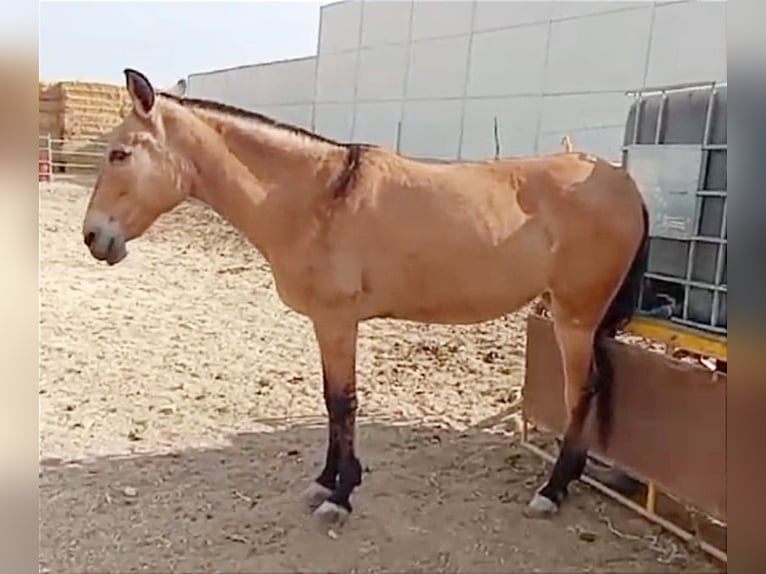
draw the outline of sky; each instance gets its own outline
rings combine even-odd
[[[84,1],[76,2],[43,0],[39,6],[39,76],[42,81],[75,80],[123,84],[123,68],[130,67],[142,71],[158,86],[168,87],[191,73],[276,60],[314,55],[317,48],[319,7],[329,1],[180,2],[176,1]]]

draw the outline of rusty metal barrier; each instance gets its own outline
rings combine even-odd
[[[697,541],[706,552],[725,562],[725,551],[699,539],[699,532],[692,533],[660,515],[656,509],[658,493],[664,493],[722,523],[726,522],[726,375],[629,344],[611,340],[609,348],[614,367],[614,387],[613,392],[614,426],[609,446],[604,452],[596,446],[594,418],[591,414],[586,426],[593,445],[592,452],[597,458],[608,461],[647,484],[647,491],[643,505],[632,501],[591,478],[584,477],[584,481],[684,539]],[[524,444],[538,455],[551,461],[552,456],[529,442],[526,430],[529,424],[562,437],[566,421],[563,393],[563,376],[551,320],[533,313],[529,315],[527,330],[526,376],[523,394]]]

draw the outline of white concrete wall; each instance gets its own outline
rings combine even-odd
[[[726,2],[701,2],[666,3],[656,7],[652,41],[649,53],[646,81],[648,85],[695,81],[701,78],[721,79],[726,77]]]
[[[406,100],[403,111],[401,134],[401,150],[406,154],[444,159],[455,158],[458,154],[460,142],[461,114],[462,102],[458,99],[447,100],[443,99],[428,100]]]
[[[342,140],[364,141],[399,148],[403,153],[448,158],[486,158],[495,154],[493,128],[496,118],[502,155],[559,151],[563,134],[572,137],[576,148],[617,159],[630,100],[623,92],[639,87],[726,79],[726,4],[722,1],[699,0],[629,1],[515,0],[347,0],[322,6],[317,57],[190,75],[189,96],[217,99],[262,112]]]
[[[569,134],[578,148],[617,159],[630,100],[624,91],[651,85],[726,79],[726,2],[688,0],[642,1],[480,0],[476,1],[348,0],[322,7],[318,63],[324,77],[317,79],[317,101],[343,105],[342,125],[332,133],[349,133],[350,139],[395,146],[397,122],[401,122],[399,146],[404,154],[474,158],[491,157],[494,153],[493,125],[497,117],[501,154],[545,153],[561,149],[561,136]]]
[[[347,141],[352,139],[353,124],[354,117],[352,103],[323,103],[317,102],[315,106],[314,117],[314,130],[327,137],[342,141]]]
[[[466,159],[486,159],[494,156],[495,152],[494,129],[496,117],[501,155],[527,155],[535,153],[535,142],[540,116],[540,99],[537,95],[500,98],[477,98],[466,100],[462,144],[460,156]]]
[[[357,103],[355,109],[354,139],[391,148],[396,148],[398,123],[401,116],[401,103],[397,101],[391,102],[371,102]]]
[[[309,57],[193,74],[188,77],[187,97],[216,100],[248,110],[260,112],[281,120],[307,128],[311,128],[314,100],[314,92],[317,58]]]

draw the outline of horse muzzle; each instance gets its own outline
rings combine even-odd
[[[104,261],[110,266],[118,263],[124,259],[127,255],[125,235],[119,223],[113,218],[94,213],[87,216],[83,229],[83,239],[91,254],[96,260]]]

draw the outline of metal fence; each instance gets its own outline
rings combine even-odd
[[[41,134],[38,138],[38,181],[43,182],[53,182],[57,181],[78,182],[92,180],[99,168],[106,148],[106,141],[98,139],[67,139],[55,138],[48,134]]]

